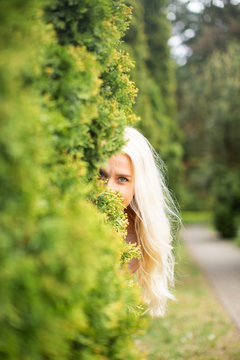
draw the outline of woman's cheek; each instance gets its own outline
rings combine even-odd
[[[123,194],[122,192],[123,198],[124,201],[123,202],[125,206],[128,206],[132,200],[134,193],[132,188],[130,187],[126,189],[125,190]]]

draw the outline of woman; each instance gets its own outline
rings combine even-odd
[[[174,277],[174,260],[171,243],[172,241],[171,222],[179,219],[176,213],[175,207],[163,178],[163,164],[150,144],[144,136],[134,128],[126,127],[124,135],[126,142],[121,152],[111,157],[108,162],[105,168],[100,170],[102,178],[106,179],[107,185],[114,191],[119,191],[125,205],[128,218],[127,241],[140,245],[141,255],[141,260],[133,259],[130,261],[129,266],[132,272],[137,272],[138,282],[142,286],[143,294],[143,300],[148,304],[149,310],[152,316],[164,315],[166,306],[166,302],[168,298],[175,299],[169,290],[169,285],[173,285]]]

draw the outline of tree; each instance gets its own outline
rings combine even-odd
[[[188,180],[195,194],[187,205],[195,208],[200,194],[204,197],[205,202],[200,203],[202,207],[210,207],[214,209],[215,223],[222,235],[231,237],[235,235],[237,230],[236,217],[239,211],[240,198],[239,193],[239,168],[240,138],[239,115],[240,111],[238,98],[240,90],[239,74],[240,70],[239,60],[240,48],[239,44],[235,43],[229,45],[226,52],[216,51],[200,66],[191,66],[186,78],[186,82],[182,87],[182,94],[183,98],[181,116],[182,125],[187,136],[185,143],[185,157]]]
[[[212,165],[213,153],[220,158],[225,150],[224,142],[229,140],[223,138],[230,136],[230,121],[227,126],[229,131],[223,130],[222,118],[229,121],[231,116],[230,104],[234,104],[235,85],[230,79],[226,90],[224,83],[229,78],[229,66],[222,59],[223,52],[232,51],[229,45],[232,41],[238,43],[240,29],[239,24],[240,6],[230,1],[222,2],[212,2],[198,3],[199,9],[193,10],[191,2],[182,3],[178,1],[172,1],[168,7],[168,17],[173,19],[174,34],[178,36],[183,44],[187,45],[191,51],[184,66],[179,66],[177,70],[178,87],[177,96],[179,115],[179,123],[184,135],[183,143],[184,151],[184,163],[186,188],[183,207],[197,210],[211,208],[214,196],[211,188],[212,174]],[[216,63],[219,56],[218,77],[214,69],[216,65],[211,61],[214,53]],[[223,90],[221,86],[228,92],[228,105],[223,99]],[[230,142],[235,141],[232,137]],[[229,112],[226,112],[226,105]],[[206,73],[208,67],[208,76]],[[235,70],[236,66],[232,65]],[[210,70],[210,62],[212,65]]]
[[[229,43],[234,40],[238,41],[240,34],[240,4],[229,0],[216,2],[214,1],[210,1],[203,3],[197,3],[199,7],[196,12],[191,6],[193,4],[189,1],[183,3],[183,2],[176,0],[169,3],[168,10],[173,20],[174,34],[179,36],[181,40],[181,43],[187,45],[191,51],[188,57],[188,61],[191,63],[197,63],[202,62],[210,56],[214,50],[226,50]]]
[[[209,150],[211,155],[212,175],[212,189],[214,196],[214,215],[216,227],[224,237],[234,237],[237,233],[237,216],[240,211],[240,176],[239,165],[240,143],[240,107],[239,103],[240,83],[240,78],[236,75],[240,74],[240,65],[239,61],[240,49],[240,44],[234,43],[227,48],[227,52],[214,52],[205,67],[204,80],[207,84],[206,88],[207,92],[205,95],[209,102],[209,114],[206,129],[208,131],[209,143]]]

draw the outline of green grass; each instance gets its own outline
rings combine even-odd
[[[215,296],[201,273],[192,261],[187,252],[183,244],[178,248],[176,272],[176,283],[175,294],[178,300],[177,302],[170,302],[167,313],[164,318],[152,320],[148,329],[142,340],[142,350],[148,352],[148,360],[240,360],[240,334],[231,321],[223,309],[221,305],[217,303]]]
[[[240,246],[240,214],[239,214],[236,220],[238,225],[238,230],[237,235],[235,239],[235,243],[239,248]]]
[[[239,247],[240,247],[240,233],[235,240],[235,244]]]
[[[189,224],[198,223],[204,223],[210,225],[212,225],[213,220],[212,217],[212,213],[209,211],[183,211],[181,214],[183,224],[185,225]]]

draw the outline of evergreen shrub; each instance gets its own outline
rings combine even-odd
[[[79,153],[84,152],[83,158],[87,163],[90,174],[108,158],[121,148],[124,143],[123,136],[123,128],[135,121],[136,117],[132,111],[132,107],[137,90],[128,75],[133,63],[129,57],[121,48],[121,38],[127,29],[130,18],[130,9],[121,1],[100,0],[88,1],[56,0],[45,9],[45,20],[52,24],[56,32],[58,42],[54,50],[51,45],[45,69],[49,75],[46,79],[43,88],[53,106],[65,117],[66,127],[60,134],[62,146],[67,147],[63,140],[67,131],[73,132],[76,137],[76,142],[70,144],[67,140],[68,151]],[[49,66],[51,70],[49,74]]]
[[[1,102],[0,107],[0,147],[1,151],[0,170],[0,253],[1,263],[0,286],[0,358],[8,360],[79,359],[83,360],[124,359],[141,359],[145,356],[140,352],[133,338],[144,326],[139,315],[141,311],[138,289],[123,265],[120,269],[120,260],[123,249],[122,234],[125,219],[117,196],[110,206],[116,206],[115,225],[120,234],[116,232],[88,198],[93,186],[89,179],[109,156],[118,151],[123,143],[122,128],[135,120],[131,108],[136,91],[127,74],[132,63],[120,49],[120,39],[128,24],[129,10],[122,2],[104,1],[51,1],[46,9],[46,1],[40,2],[29,0],[23,2],[15,1],[0,3],[1,31],[0,48],[1,52],[0,73]],[[103,208],[110,198],[103,195]]]
[[[237,221],[240,209],[240,201],[239,178],[239,173],[238,169],[229,171],[225,167],[221,166],[220,168],[219,165],[215,171],[215,178],[212,185],[213,189],[214,199],[214,223],[216,228],[220,233],[223,238],[234,238],[237,234]]]

